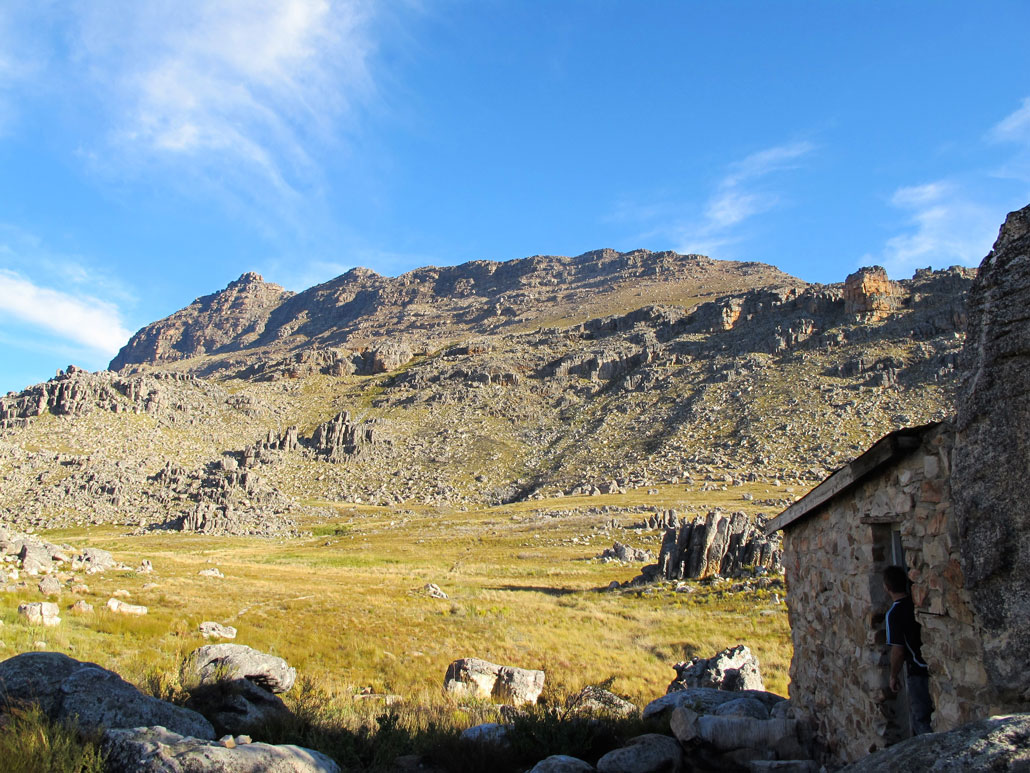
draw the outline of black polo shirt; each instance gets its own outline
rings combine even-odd
[[[928,667],[921,654],[921,630],[915,619],[913,602],[909,596],[905,597],[894,602],[886,615],[886,622],[887,644],[892,645],[899,645],[905,648],[905,657],[909,675],[928,675]]]

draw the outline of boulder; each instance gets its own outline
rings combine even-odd
[[[88,564],[87,572],[96,572],[105,570],[113,567],[116,563],[111,553],[107,551],[97,548],[85,548],[80,555],[80,560],[84,563]]]
[[[467,728],[461,733],[460,738],[465,741],[469,741],[481,743],[492,743],[497,744],[506,743],[506,739],[509,729],[507,725],[492,722],[477,725]]]
[[[626,717],[639,713],[639,708],[634,704],[609,691],[595,685],[589,685],[581,690],[570,702],[577,713],[599,714]]]
[[[428,583],[423,586],[423,592],[427,595],[433,598],[444,600],[448,599],[448,595],[437,585],[433,583]]]
[[[280,698],[247,679],[240,678],[201,685],[192,690],[187,705],[205,716],[220,734],[229,733],[235,735],[243,733],[259,732],[270,723],[281,723],[293,716]]]
[[[86,664],[57,652],[22,653],[21,654],[0,662],[0,705],[9,701],[18,701],[38,704],[43,712],[53,718],[60,705],[61,698],[60,683],[67,677]]]
[[[244,739],[232,739],[232,744],[183,736],[160,726],[110,730],[104,734],[102,745],[106,758],[106,769],[112,773],[186,773],[194,771],[209,773],[340,773],[340,766],[320,752],[292,745],[277,746],[263,743],[241,743]]]
[[[78,661],[60,653],[48,652],[22,653],[0,663],[0,683],[6,701],[38,704],[45,714],[54,721],[76,720],[81,727],[91,729],[99,727],[120,728],[159,724],[179,732],[201,738],[215,738],[214,729],[200,714],[144,694],[114,673],[92,663]]]
[[[709,688],[691,688],[671,692],[649,703],[644,709],[642,715],[644,719],[670,714],[676,708],[682,706],[689,708],[699,714],[713,713],[717,707],[729,701],[744,697],[755,698],[772,710],[775,705],[786,700],[781,696],[767,692],[754,690],[734,692]]]
[[[911,771],[928,771],[961,773],[965,771],[1030,771],[1030,713],[992,717],[967,724],[949,732],[927,734],[914,737],[877,752],[843,769],[849,773],[907,773]]]
[[[679,773],[683,768],[683,752],[675,738],[658,734],[646,734],[630,740],[625,747],[613,750],[601,757],[597,764],[598,773]]]
[[[792,739],[797,739],[797,724],[795,720],[781,719],[755,719],[750,717],[707,715],[697,718],[697,734],[700,739],[719,751],[729,751],[746,748],[755,749],[772,749]]]
[[[39,592],[47,596],[58,595],[61,593],[62,587],[60,581],[55,577],[49,575],[46,576],[39,582],[38,587]]]
[[[674,709],[670,717],[670,729],[674,736],[682,743],[686,744],[693,740],[697,737],[697,722],[699,715],[691,709],[685,706],[681,706]]]
[[[207,577],[224,578],[225,575],[216,567],[213,567],[208,569],[202,570],[198,572],[198,575]]]
[[[71,611],[76,614],[90,614],[94,612],[93,606],[84,600],[80,599],[71,606]]]
[[[740,645],[723,650],[710,658],[695,657],[688,663],[678,663],[674,667],[678,675],[669,688],[670,691],[692,688],[709,687],[730,691],[754,690],[764,691],[758,660],[745,645]]]
[[[51,627],[59,625],[61,621],[57,604],[50,602],[35,602],[33,603],[24,603],[19,605],[18,612],[25,617],[28,623],[34,625],[40,625]]]
[[[52,559],[49,551],[42,545],[27,542],[22,545],[18,555],[21,562],[22,569],[31,575],[36,575],[43,572],[49,571],[53,565]]]
[[[216,622],[208,621],[200,623],[199,632],[206,638],[215,638],[232,639],[236,638],[237,632],[237,628],[230,626],[226,626]]]
[[[552,755],[536,764],[528,773],[594,773],[595,768],[583,760],[573,757],[565,755]]]
[[[447,669],[444,686],[446,691],[457,695],[481,698],[493,698],[517,705],[535,703],[543,689],[545,676],[544,671],[523,669],[509,666],[501,666],[476,658],[464,658],[452,662]]]
[[[287,692],[296,681],[296,669],[290,667],[284,659],[263,653],[243,645],[229,644],[215,644],[200,647],[189,656],[186,663],[187,672],[194,674],[201,684],[206,684],[237,679],[246,679],[273,693]]]
[[[115,598],[110,598],[106,605],[109,610],[118,614],[140,616],[148,614],[148,609],[146,606],[130,604]]]
[[[755,719],[763,720],[770,719],[770,710],[762,701],[752,698],[744,697],[746,698],[738,698],[724,703],[716,708],[713,713],[718,716],[732,716],[749,717]]]

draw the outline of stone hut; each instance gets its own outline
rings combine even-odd
[[[793,643],[790,696],[800,716],[808,721],[828,761],[853,761],[909,735],[903,695],[896,699],[887,688],[887,651],[883,621],[889,602],[879,578],[883,567],[896,563],[908,569],[917,616],[923,630],[923,655],[930,665],[934,731],[947,731],[976,718],[1030,710],[1030,539],[1030,236],[1029,207],[1009,215],[991,253],[984,259],[970,295],[967,340],[963,355],[966,377],[952,420],[895,431],[818,485],[767,525],[767,534],[782,529],[788,607]]]

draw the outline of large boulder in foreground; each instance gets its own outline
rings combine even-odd
[[[760,702],[772,713],[775,706],[787,700],[781,696],[769,692],[750,690],[732,692],[711,688],[692,688],[671,692],[651,702],[644,708],[642,716],[645,720],[654,717],[668,716],[677,708],[682,707],[689,708],[699,714],[711,714],[724,704],[744,698],[750,698]]]
[[[598,773],[679,773],[683,768],[683,752],[676,739],[661,734],[646,734],[632,739],[623,747],[609,752],[600,758],[597,764]]]
[[[950,732],[928,734],[914,737],[871,755],[843,769],[849,773],[908,773],[912,771],[932,771],[942,773],[963,773],[967,771],[1030,771],[1030,713],[993,717],[966,724]]]
[[[497,665],[477,658],[464,658],[452,662],[448,668],[445,677],[445,690],[456,695],[480,698],[492,698],[518,705],[529,703],[535,703],[543,689],[545,676],[543,671]]]
[[[204,645],[191,653],[186,662],[186,671],[197,678],[202,685],[239,679],[245,679],[272,693],[284,693],[292,687],[296,679],[296,669],[289,666],[284,659],[255,650],[245,645],[229,644]]]
[[[340,767],[332,760],[320,752],[292,745],[277,746],[261,743],[216,742],[187,737],[158,726],[111,730],[105,733],[102,744],[106,756],[106,769],[112,773],[232,773],[340,773]]]
[[[60,653],[50,652],[34,652],[21,654],[0,663],[0,697],[3,703],[36,703],[54,721],[75,721],[83,728],[126,728],[150,725],[161,725],[179,733],[207,739],[216,737],[213,726],[199,713],[146,695],[114,673],[95,664],[81,662]]]

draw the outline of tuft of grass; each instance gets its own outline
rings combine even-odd
[[[38,773],[43,770],[52,773],[104,773],[104,759],[99,747],[99,734],[86,734],[73,724],[67,725],[51,721],[38,706],[25,707],[9,706],[0,717],[0,764],[6,773]]]

